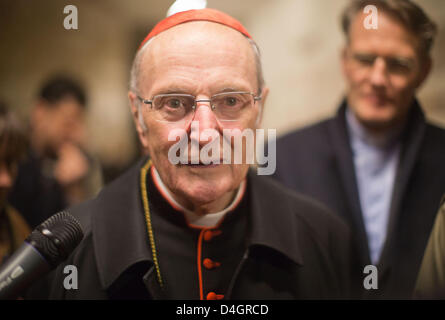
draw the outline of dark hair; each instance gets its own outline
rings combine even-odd
[[[425,57],[429,56],[437,31],[437,26],[418,5],[409,0],[352,0],[348,6],[344,9],[341,20],[344,34],[348,39],[350,26],[356,15],[368,5],[374,5],[379,9],[397,19],[405,27],[416,35],[420,43],[420,54]]]
[[[58,102],[63,99],[67,97],[71,97],[75,99],[82,107],[86,107],[86,96],[84,91],[80,84],[74,80],[68,77],[64,76],[56,76],[49,79],[40,90],[39,95],[40,98],[45,100],[51,104]]]
[[[5,104],[0,101],[0,161],[4,161],[8,164],[18,162],[24,158],[28,145],[28,141],[24,127],[15,114],[8,109]]]

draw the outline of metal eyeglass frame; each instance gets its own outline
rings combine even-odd
[[[154,99],[158,96],[164,96],[169,97],[167,96],[189,97],[193,97],[194,101],[192,108],[194,112],[196,109],[197,103],[202,102],[209,102],[211,107],[212,111],[215,109],[214,105],[211,103],[214,98],[222,95],[237,94],[249,94],[253,97],[254,101],[254,103],[257,101],[261,101],[262,99],[261,95],[259,96],[255,96],[255,94],[251,92],[243,91],[235,91],[233,92],[224,92],[213,95],[210,99],[196,99],[196,96],[194,96],[190,94],[173,94],[175,93],[169,94],[161,94],[153,96],[151,100],[145,99],[137,95],[137,97],[141,102],[145,104],[150,104],[152,108]]]

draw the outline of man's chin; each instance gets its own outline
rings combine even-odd
[[[187,199],[188,202],[191,202],[196,205],[203,205],[215,202],[232,190],[234,184],[231,178],[227,173],[224,175],[215,174],[215,175],[210,174],[206,175],[197,174],[193,174],[184,175],[178,178],[176,185],[177,189],[173,192],[181,195]]]
[[[382,130],[392,126],[395,121],[395,116],[394,111],[392,106],[388,105],[377,105],[379,106],[372,105],[368,105],[362,107],[361,112],[358,112],[357,116],[359,121],[367,128],[374,130]]]
[[[240,182],[237,177],[245,176],[231,165],[222,164],[205,166],[206,165],[185,165],[181,164],[171,168],[167,177],[170,177],[167,184],[172,193],[177,195],[185,203],[191,204],[193,207],[210,205],[220,201],[239,186]]]
[[[193,207],[202,207],[213,204],[219,200],[229,192],[228,190],[224,190],[219,188],[209,188],[209,186],[202,186],[204,187],[195,188],[193,187],[185,191],[184,195],[188,203]]]
[[[394,117],[380,117],[374,116],[376,117],[371,117],[360,119],[360,122],[368,129],[374,131],[381,131],[389,129],[394,126]]]

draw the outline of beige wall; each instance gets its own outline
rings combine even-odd
[[[0,5],[0,96],[25,117],[40,83],[49,75],[57,71],[65,71],[71,73],[84,81],[90,97],[89,122],[91,147],[105,164],[122,164],[131,159],[136,151],[134,143],[134,131],[130,116],[126,94],[130,65],[138,43],[151,26],[163,17],[172,1],[154,0],[84,0],[67,2],[59,0],[32,1],[22,0],[3,0]],[[343,84],[338,61],[343,41],[338,22],[340,12],[346,0],[208,0],[209,7],[221,9],[242,21],[262,49],[265,77],[271,91],[264,115],[263,127],[276,128],[280,134],[316,121],[333,113],[342,96]],[[431,76],[419,94],[429,118],[445,126],[445,91],[442,86],[445,75],[445,42],[445,0],[424,0],[419,1],[430,15],[439,23],[441,33],[434,51],[435,67]],[[79,12],[79,30],[69,32],[63,28],[63,7],[68,4],[77,5]]]

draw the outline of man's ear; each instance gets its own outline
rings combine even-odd
[[[425,61],[421,61],[421,65],[420,68],[421,68],[417,83],[416,84],[416,89],[420,88],[427,78],[430,73],[432,69],[433,62],[431,58],[432,57],[428,57],[423,60]]]
[[[147,128],[143,118],[142,111],[140,105],[141,102],[138,99],[135,93],[129,91],[128,94],[130,105],[130,107],[134,123],[140,140],[143,147],[146,148],[148,147],[147,138]]]
[[[256,122],[256,127],[258,127],[261,125],[264,111],[265,104],[269,93],[269,88],[265,86],[262,90],[261,93],[261,99],[259,102],[259,108],[257,117]]]

